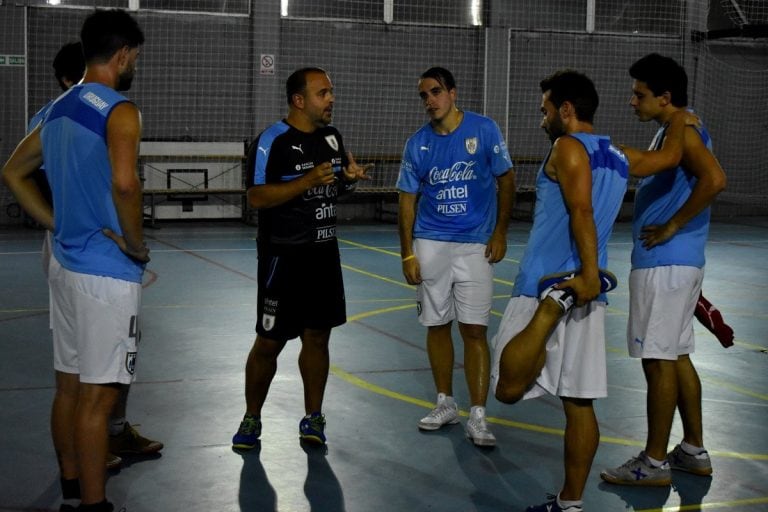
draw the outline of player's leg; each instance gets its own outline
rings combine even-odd
[[[565,478],[562,490],[559,495],[560,501],[581,501],[584,489],[599,442],[599,429],[593,407],[593,400],[561,397],[566,417],[566,424],[564,444],[564,456]]]
[[[56,371],[56,389],[51,412],[51,430],[53,442],[61,474],[63,499],[76,499],[80,497],[79,482],[79,471],[74,441],[75,414],[77,406],[79,387],[79,376],[75,374]]]
[[[678,391],[676,365],[676,361],[656,359],[643,359],[642,364],[647,383],[647,401],[646,399],[648,432],[645,452],[647,456],[658,461],[665,461],[671,429],[677,404]]]
[[[541,301],[527,325],[512,337],[503,349],[500,358],[498,378],[498,384],[495,390],[496,398],[505,403],[514,403],[520,400],[526,391],[534,382],[546,364],[546,347],[548,339],[562,317],[574,307],[574,297],[570,288],[556,289],[555,285],[574,277],[574,272],[565,272],[542,277],[539,283],[538,293]],[[618,285],[615,276],[609,271],[600,269],[601,294],[612,290]]]
[[[546,348],[547,340],[563,314],[563,310],[554,300],[546,299],[539,304],[527,325],[508,341],[501,354],[499,366],[498,381],[495,391],[496,398],[503,403],[514,403],[520,400],[526,391],[539,375],[546,362]]]
[[[50,422],[53,442],[60,470],[62,493],[64,500],[80,499],[79,472],[74,438],[75,418],[79,393],[79,372],[77,352],[77,341],[73,323],[69,320],[75,316],[74,301],[71,300],[71,292],[67,284],[67,273],[54,257],[50,257],[48,277],[50,298],[50,325],[53,341],[53,365],[55,370],[56,390],[52,406]]]
[[[435,386],[437,392],[445,394],[447,396],[453,396],[452,389],[452,381],[454,361],[454,350],[451,331],[452,329],[452,322],[447,324],[428,327],[426,341],[428,357]]]
[[[487,336],[487,329],[492,305],[493,287],[493,267],[485,255],[486,245],[475,243],[453,244],[453,255],[451,263],[451,272],[454,277],[453,293],[456,316],[464,347],[464,369],[472,407],[485,407],[489,385],[490,357]]]
[[[701,404],[702,396],[701,383],[697,372],[688,355],[683,355],[677,361],[676,368],[678,387],[678,406],[683,424],[684,436],[684,441],[698,447],[703,447],[702,408]]]
[[[455,244],[430,240],[416,239],[414,243],[414,251],[420,262],[422,282],[417,288],[417,306],[419,322],[427,328],[426,343],[429,362],[437,394],[436,405],[427,416],[420,419],[418,427],[423,430],[436,430],[447,424],[454,424],[458,422],[458,408],[453,397],[452,386],[454,359],[454,350],[451,329],[455,317],[454,300],[452,290],[454,282],[451,270],[452,259],[451,248]]]
[[[247,358],[245,373],[246,414],[259,418],[271,384],[277,369],[277,359],[286,344],[286,340],[275,340],[257,334],[257,336]]]
[[[81,382],[80,386],[78,403],[75,420],[75,444],[80,472],[81,500],[84,505],[100,503],[106,499],[105,494],[106,470],[104,462],[107,456],[108,446],[108,437],[107,432],[109,415],[118,397],[119,387],[115,384],[93,384]]]
[[[303,384],[304,394],[305,415],[301,420],[299,426],[300,439],[313,443],[322,444],[326,443],[325,428],[325,416],[322,411],[322,407],[329,370],[329,347],[330,329],[323,330],[315,329],[305,329],[301,337],[302,346],[298,362]]]
[[[77,291],[72,294],[77,307],[76,332],[80,339],[78,350],[80,377],[79,395],[75,421],[75,445],[78,457],[83,505],[102,503],[107,508],[105,493],[106,472],[105,463],[108,451],[108,421],[119,395],[121,385],[128,385],[133,381],[136,369],[138,334],[138,318],[141,290],[141,284],[111,278],[71,273],[72,284],[77,284]]]
[[[258,334],[252,346],[247,359],[245,369],[245,387],[246,411],[235,434],[232,439],[233,448],[244,450],[253,449],[257,444],[262,431],[261,416],[261,411],[267,396],[272,381],[277,369],[277,358],[286,344],[286,340],[275,340]]]
[[[490,356],[487,339],[487,325],[465,324],[459,321],[458,325],[464,346],[464,358],[465,376],[472,406],[485,406],[487,399],[489,380]]]
[[[128,397],[130,389],[130,385],[121,385],[118,397],[116,401],[115,406],[111,413],[109,423],[109,441],[108,468],[109,466],[109,461],[118,458],[115,454],[126,455],[146,455],[159,452],[165,446],[161,442],[147,438],[141,435],[136,428],[129,423],[126,418]]]
[[[301,328],[290,314],[293,308],[290,299],[290,275],[292,271],[290,257],[273,254],[268,245],[258,244],[257,282],[258,286],[256,336],[247,358],[245,368],[245,389],[246,411],[232,440],[233,448],[247,450],[256,447],[262,430],[261,412],[277,369],[277,360],[287,341],[299,335]]]
[[[304,387],[304,395],[305,413],[309,414],[322,411],[322,406],[329,370],[329,346],[330,330],[305,329],[301,337],[302,346],[298,361]]]
[[[339,251],[336,244],[326,244],[313,255],[314,266],[306,265],[303,256],[295,262],[295,267],[302,269],[294,275],[293,288],[300,290],[292,316],[305,327],[300,335],[302,345],[298,361],[303,383],[304,393],[305,416],[300,420],[299,433],[302,440],[321,444],[325,443],[325,417],[322,411],[324,397],[329,371],[329,341],[332,328],[344,324],[346,320],[346,305]],[[323,268],[319,276],[315,268]]]
[[[646,400],[648,431],[645,450],[620,466],[602,471],[601,477],[608,482],[625,485],[654,486],[667,486],[671,484],[671,473],[667,458],[667,449],[672,424],[678,400],[678,378],[676,366],[680,357],[691,352],[693,348],[692,318],[700,284],[701,270],[693,267],[663,266],[631,270],[629,279],[630,297],[630,308],[627,335],[627,348],[631,357],[642,359],[642,364],[648,386]]]

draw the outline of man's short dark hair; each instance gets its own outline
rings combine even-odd
[[[651,53],[638,60],[630,67],[629,72],[632,78],[645,83],[655,96],[662,96],[666,91],[670,93],[672,104],[677,107],[685,107],[688,103],[687,89],[688,79],[685,69],[673,59],[656,53]]]
[[[575,107],[577,118],[581,121],[592,123],[596,111],[599,104],[599,97],[592,80],[582,73],[572,70],[560,70],[539,82],[542,93],[550,91],[549,99],[557,109],[566,101],[572,103]]]
[[[136,20],[125,11],[117,9],[97,10],[87,17],[82,26],[80,39],[82,43],[84,56],[86,63],[94,62],[103,63],[108,61],[119,50],[124,47],[135,48],[144,43],[144,35]]]
[[[83,54],[82,45],[80,42],[72,42],[66,44],[59,50],[54,59],[52,64],[55,76],[62,90],[67,90],[68,86],[62,81],[65,79],[73,83],[77,83],[82,79],[85,69],[85,62]]]
[[[448,91],[456,88],[456,83],[454,77],[450,71],[442,67],[432,67],[421,74],[420,79],[425,79],[430,78],[435,80],[443,86]]]
[[[304,94],[306,89],[307,80],[306,78],[309,73],[319,73],[328,74],[324,69],[317,67],[304,67],[293,72],[288,78],[286,82],[286,95],[288,105],[292,104],[292,96],[295,94]]]

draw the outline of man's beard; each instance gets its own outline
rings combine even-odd
[[[118,91],[126,91],[130,89],[134,76],[133,72],[124,74],[118,77],[118,81],[116,89]]]
[[[566,132],[563,124],[559,119],[552,122],[545,130],[550,139],[551,143],[553,143],[560,137],[566,134]]]

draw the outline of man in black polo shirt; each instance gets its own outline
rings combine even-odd
[[[288,339],[299,337],[302,343],[299,365],[304,387],[305,417],[300,421],[299,431],[301,440],[321,444],[325,443],[325,419],[322,413],[322,403],[329,370],[328,347],[331,329],[346,322],[345,301],[336,231],[336,203],[338,195],[350,191],[359,178],[367,178],[366,172],[371,166],[360,166],[345,151],[341,135],[330,123],[334,101],[333,86],[326,72],[319,68],[303,68],[292,73],[285,84],[289,111],[287,118],[272,125],[259,135],[250,147],[247,163],[249,205],[259,210],[258,249],[258,303],[257,336],[246,363],[246,413],[232,442],[234,449],[251,449],[257,444],[261,431],[261,411],[277,367],[277,359]]]

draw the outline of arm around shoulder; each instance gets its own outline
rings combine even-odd
[[[686,128],[700,126],[700,120],[696,115],[681,109],[670,117],[662,145],[659,149],[644,151],[625,146],[621,146],[630,163],[630,175],[637,177],[646,177],[677,166],[683,157],[686,134],[697,135],[697,131]]]

